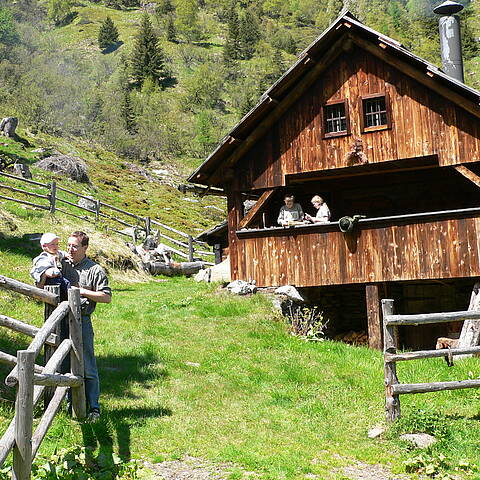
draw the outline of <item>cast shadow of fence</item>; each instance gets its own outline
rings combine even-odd
[[[131,426],[142,424],[150,418],[157,418],[171,415],[173,411],[160,404],[151,406],[152,400],[148,399],[148,406],[141,404],[147,402],[147,398],[140,397],[134,393],[132,387],[136,385],[154,382],[159,383],[169,376],[167,371],[162,365],[162,360],[151,351],[136,355],[126,355],[98,357],[97,360],[100,377],[102,395],[113,397],[123,400],[128,399],[136,405],[122,407],[116,407],[110,410],[102,408],[101,420],[94,424],[82,424],[83,444],[89,449],[98,449],[98,456],[105,456],[110,459],[114,451],[114,444],[118,444],[118,456],[125,461],[130,460]]]

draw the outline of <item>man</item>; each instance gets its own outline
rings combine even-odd
[[[282,226],[287,226],[296,222],[301,222],[304,218],[304,213],[300,204],[296,203],[293,195],[286,195],[284,198],[285,205],[280,208],[279,217],[278,215],[277,223]]]
[[[85,389],[87,404],[87,421],[94,422],[100,418],[99,393],[99,380],[94,351],[94,334],[91,321],[91,315],[95,309],[97,303],[111,303],[111,292],[106,274],[102,267],[85,255],[89,244],[89,238],[86,233],[79,231],[74,231],[68,239],[67,252],[67,259],[74,268],[65,268],[65,275],[73,285],[78,285],[82,299],[82,323]]]

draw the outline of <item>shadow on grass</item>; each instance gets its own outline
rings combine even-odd
[[[98,448],[97,458],[102,457],[111,458],[114,451],[115,437],[118,448],[118,455],[122,460],[126,461],[130,460],[131,456],[130,448],[131,438],[130,427],[132,423],[137,423],[143,419],[153,417],[158,418],[172,415],[171,410],[158,406],[160,407],[142,408],[127,408],[110,411],[103,410],[101,418],[97,423],[91,424],[85,423],[81,425],[84,446],[88,449],[95,450]]]
[[[94,424],[85,423],[81,426],[84,446],[94,450],[98,449],[98,457],[110,458],[114,452],[113,446],[115,438],[118,445],[118,455],[125,461],[130,460],[130,444],[131,438],[130,429],[131,425],[142,423],[148,418],[169,416],[173,413],[168,409],[161,406],[147,407],[140,406],[134,406],[122,407],[111,410],[102,407],[101,420]],[[130,387],[133,385],[146,384],[153,381],[159,382],[168,376],[168,372],[162,367],[158,368],[163,362],[154,353],[148,351],[135,355],[130,355],[98,357],[97,362],[100,376],[101,392],[122,399],[130,399],[137,404],[144,401],[145,396],[140,397],[132,392]]]
[[[3,233],[0,237],[0,251],[4,251],[7,250],[11,253],[21,255],[26,257],[32,259],[39,254],[41,250],[38,242],[26,239],[22,236],[8,236]]]
[[[108,54],[112,53],[118,49],[118,48],[124,44],[124,42],[122,41],[118,41],[108,46],[101,51],[102,54]]]

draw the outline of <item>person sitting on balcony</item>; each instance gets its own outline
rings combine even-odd
[[[327,223],[330,221],[331,215],[330,211],[327,205],[324,201],[319,195],[315,195],[311,201],[313,206],[317,209],[317,213],[315,217],[308,214],[305,215],[305,219],[313,223]]]
[[[284,198],[285,205],[280,208],[279,217],[278,215],[277,223],[282,226],[286,226],[291,225],[297,222],[302,222],[304,218],[304,213],[299,203],[295,203],[295,199],[293,195],[286,195]]]

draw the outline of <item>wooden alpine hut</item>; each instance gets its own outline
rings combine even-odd
[[[294,285],[319,303],[335,320],[337,331],[363,329],[368,332],[370,347],[381,347],[381,318],[379,298],[395,298],[399,313],[417,313],[467,309],[471,288],[480,275],[480,93],[405,49],[400,43],[364,25],[348,12],[343,12],[327,30],[302,52],[297,61],[260,99],[258,103],[222,141],[216,149],[188,179],[190,183],[223,190],[228,199],[228,232],[232,279],[256,280],[258,286]],[[306,212],[315,215],[310,199],[317,194],[324,198],[332,213],[331,222],[280,227],[275,223],[286,192],[294,195]],[[426,326],[403,332],[402,341],[412,347],[429,345],[436,336],[448,333]],[[345,216],[356,219],[350,224],[340,230],[339,220]],[[257,199],[256,205],[244,214],[245,199]]]

